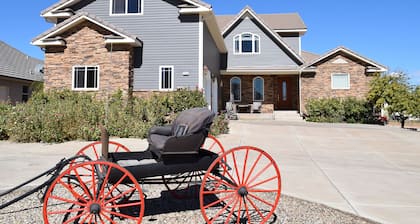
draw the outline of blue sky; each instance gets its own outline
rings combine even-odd
[[[212,5],[216,14],[237,14],[244,6],[249,5],[258,13],[285,13],[298,12],[309,29],[302,39],[302,48],[307,51],[322,54],[338,46],[344,46],[388,67],[390,71],[403,71],[409,75],[411,84],[420,84],[420,23],[420,1],[412,0],[399,1],[387,0],[378,1],[368,0],[356,0],[348,1],[326,0],[317,1],[311,0],[207,0],[206,2]],[[59,0],[26,0],[22,1],[4,1],[1,7],[17,10],[3,10],[0,16],[0,39],[25,53],[37,58],[43,59],[43,52],[38,48],[29,44],[32,38],[43,32],[52,26],[39,16],[41,11]]]

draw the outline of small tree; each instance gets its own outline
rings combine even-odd
[[[368,99],[374,106],[377,112],[383,107],[385,103],[388,104],[387,111],[391,114],[395,114],[401,123],[401,127],[404,128],[405,120],[408,119],[408,115],[412,110],[413,102],[413,98],[411,88],[408,82],[407,76],[403,73],[395,73],[383,76],[379,76],[372,80],[369,93],[368,94]]]
[[[420,85],[418,86],[417,86],[413,92],[413,100],[412,107],[410,107],[410,113],[412,116],[419,117],[420,119]]]

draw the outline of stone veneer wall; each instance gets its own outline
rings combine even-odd
[[[92,23],[86,21],[59,35],[64,38],[67,44],[63,47],[51,46],[46,48],[45,55],[44,80],[44,86],[46,90],[51,89],[72,89],[72,67],[77,65],[84,66],[99,66],[99,87],[98,96],[105,96],[107,92],[111,94],[121,89],[125,95],[130,94],[133,76],[132,69],[132,47],[127,45],[113,45],[111,54],[110,44],[106,45],[103,36],[112,34],[110,32]]]
[[[317,66],[317,74],[302,74],[301,83],[302,110],[306,112],[305,106],[309,99],[314,98],[352,97],[361,98],[365,98],[369,90],[369,84],[373,77],[373,76],[365,73],[365,66],[341,55],[333,57],[327,61]],[[346,73],[350,74],[350,89],[342,90],[335,90],[331,88],[331,73]],[[347,63],[332,63],[338,59],[347,61]]]

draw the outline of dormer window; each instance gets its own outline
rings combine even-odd
[[[260,38],[258,35],[250,33],[244,33],[234,36],[234,54],[256,54],[260,53]]]
[[[143,4],[143,0],[111,0],[111,15],[117,15],[136,14],[142,14]]]

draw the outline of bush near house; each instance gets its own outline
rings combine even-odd
[[[61,142],[79,139],[86,140],[98,140],[100,136],[100,130],[99,126],[102,122],[107,128],[110,136],[123,137],[134,137],[143,138],[147,137],[149,128],[156,125],[170,124],[179,112],[189,108],[205,106],[205,101],[201,92],[197,91],[180,90],[166,94],[157,94],[146,99],[133,97],[127,100],[123,96],[121,92],[117,92],[107,100],[102,101],[97,99],[93,94],[64,91],[36,92],[27,103],[17,105],[13,107],[6,104],[0,104],[0,137],[4,139],[9,138],[14,141],[23,142]],[[222,114],[215,119],[212,129],[212,134],[228,133],[227,122]]]
[[[314,122],[328,122],[337,123],[341,122],[352,123],[373,123],[374,121],[372,114],[372,108],[366,100],[358,99],[349,97],[351,98],[332,98],[312,99],[308,101],[306,108],[308,114],[306,120]]]
[[[8,121],[7,116],[12,107],[11,106],[10,104],[2,103],[0,101],[0,140],[4,140],[8,139],[8,137],[6,129],[7,119]]]

